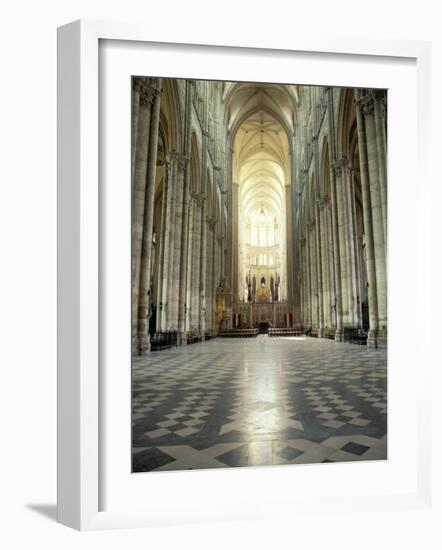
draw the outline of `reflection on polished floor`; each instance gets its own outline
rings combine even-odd
[[[387,351],[322,339],[292,338],[273,339],[263,335],[255,339],[215,340],[133,358],[133,472],[311,463],[387,459]]]

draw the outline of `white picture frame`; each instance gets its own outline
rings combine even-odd
[[[100,346],[102,319],[100,312],[102,271],[100,210],[101,205],[100,168],[100,42],[111,41],[128,44],[164,44],[190,50],[195,46],[210,56],[213,47],[228,48],[230,56],[251,51],[283,56],[288,52],[301,52],[317,56],[327,55],[345,58],[375,57],[393,62],[405,59],[415,63],[417,84],[417,159],[423,196],[419,204],[431,203],[431,187],[426,156],[431,112],[429,93],[431,47],[430,43],[384,40],[367,40],[340,36],[311,39],[298,34],[293,37],[281,37],[278,43],[267,44],[258,37],[254,43],[238,40],[204,44],[193,43],[183,28],[182,35],[167,36],[162,30],[146,29],[143,25],[96,21],[76,21],[60,28],[58,32],[58,375],[58,521],[75,529],[85,530],[265,517],[303,512],[314,513],[331,505],[330,491],[327,498],[312,490],[312,498],[290,499],[282,492],[279,502],[277,490],[267,501],[265,491],[258,497],[252,491],[248,499],[234,503],[236,496],[231,495],[231,502],[220,497],[218,507],[208,507],[203,501],[184,508],[183,503],[193,495],[187,494],[173,507],[164,503],[142,507],[113,506],[103,511],[101,484],[105,478],[103,456],[108,447],[104,443],[100,417],[106,410],[101,403],[104,389],[100,384],[103,368]],[[431,499],[431,435],[429,427],[432,361],[420,365],[419,383],[414,388],[417,405],[413,419],[417,437],[413,491],[408,489],[352,495],[350,485],[346,496],[336,493],[333,508],[344,513],[356,506],[365,511],[428,506]],[[416,215],[416,230],[420,242],[425,242],[416,274],[420,278],[419,307],[429,311],[431,306],[430,256],[432,237],[426,210],[419,208]],[[155,479],[156,490],[169,489],[170,479],[183,493],[196,484],[195,472],[161,475]],[[269,483],[283,483],[288,470],[273,468],[254,472],[262,478],[264,488]],[[245,479],[250,483],[250,473],[239,470],[222,473],[221,484],[229,474],[239,484]],[[220,483],[216,473],[199,472],[199,484]],[[426,346],[429,337],[424,334],[420,345]]]

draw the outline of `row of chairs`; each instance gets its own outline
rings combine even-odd
[[[368,335],[366,331],[360,328],[356,327],[344,327],[344,341],[347,342],[354,343],[360,345],[366,345],[367,343]]]
[[[177,347],[178,343],[177,335],[177,331],[168,331],[166,332],[157,332],[151,337],[150,344],[152,351],[156,351],[164,349],[168,349],[172,347]]]
[[[256,327],[252,329],[228,329],[222,330],[217,334],[221,337],[233,338],[237,338],[256,337],[259,331]]]
[[[201,337],[199,332],[197,331],[188,331],[186,334],[186,339],[187,345],[190,345],[199,342],[201,342]]]
[[[297,336],[301,336],[303,334],[302,333],[301,329],[289,328],[269,328],[268,331],[268,336],[271,337]]]

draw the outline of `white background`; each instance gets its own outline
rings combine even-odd
[[[374,0],[358,4],[354,1],[281,2],[235,1],[206,2],[196,1],[158,3],[128,0],[116,2],[100,0],[52,2],[42,0],[38,2],[16,2],[3,9],[1,40],[2,82],[0,87],[1,173],[0,227],[2,260],[0,292],[0,361],[2,376],[0,404],[2,424],[1,439],[1,519],[0,542],[7,548],[93,548],[103,545],[110,549],[134,546],[195,549],[292,547],[300,545],[306,548],[435,548],[440,547],[442,538],[437,520],[440,515],[441,476],[436,467],[442,467],[440,436],[441,432],[440,373],[434,383],[434,479],[438,508],[428,511],[405,511],[386,514],[341,516],[332,512],[312,517],[294,517],[290,523],[273,520],[259,524],[245,523],[80,534],[58,525],[47,516],[55,517],[56,348],[56,27],[79,17],[143,21],[161,26],[169,33],[175,28],[188,28],[189,36],[216,41],[216,37],[259,36],[269,42],[282,33],[290,35],[310,27],[314,33],[426,40],[434,40],[434,128],[442,127],[438,97],[441,87],[442,41],[440,30],[441,17],[436,11],[437,2],[390,2]],[[439,184],[433,199],[433,226],[435,234],[442,235],[439,208],[441,193]],[[435,314],[432,319],[411,320],[410,324],[438,335],[438,319]],[[440,251],[435,249],[433,274],[435,279],[441,281]],[[434,160],[440,140],[438,133],[434,132]],[[435,309],[441,307],[440,295],[434,293]],[[412,338],[407,338],[407,345],[413,345]]]

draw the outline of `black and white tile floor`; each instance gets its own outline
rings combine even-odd
[[[322,339],[289,338],[271,339],[264,335],[252,340],[215,340],[171,350],[152,353],[148,356],[133,359],[133,472],[285,464],[387,459],[387,367],[386,350],[368,350],[364,347]]]

